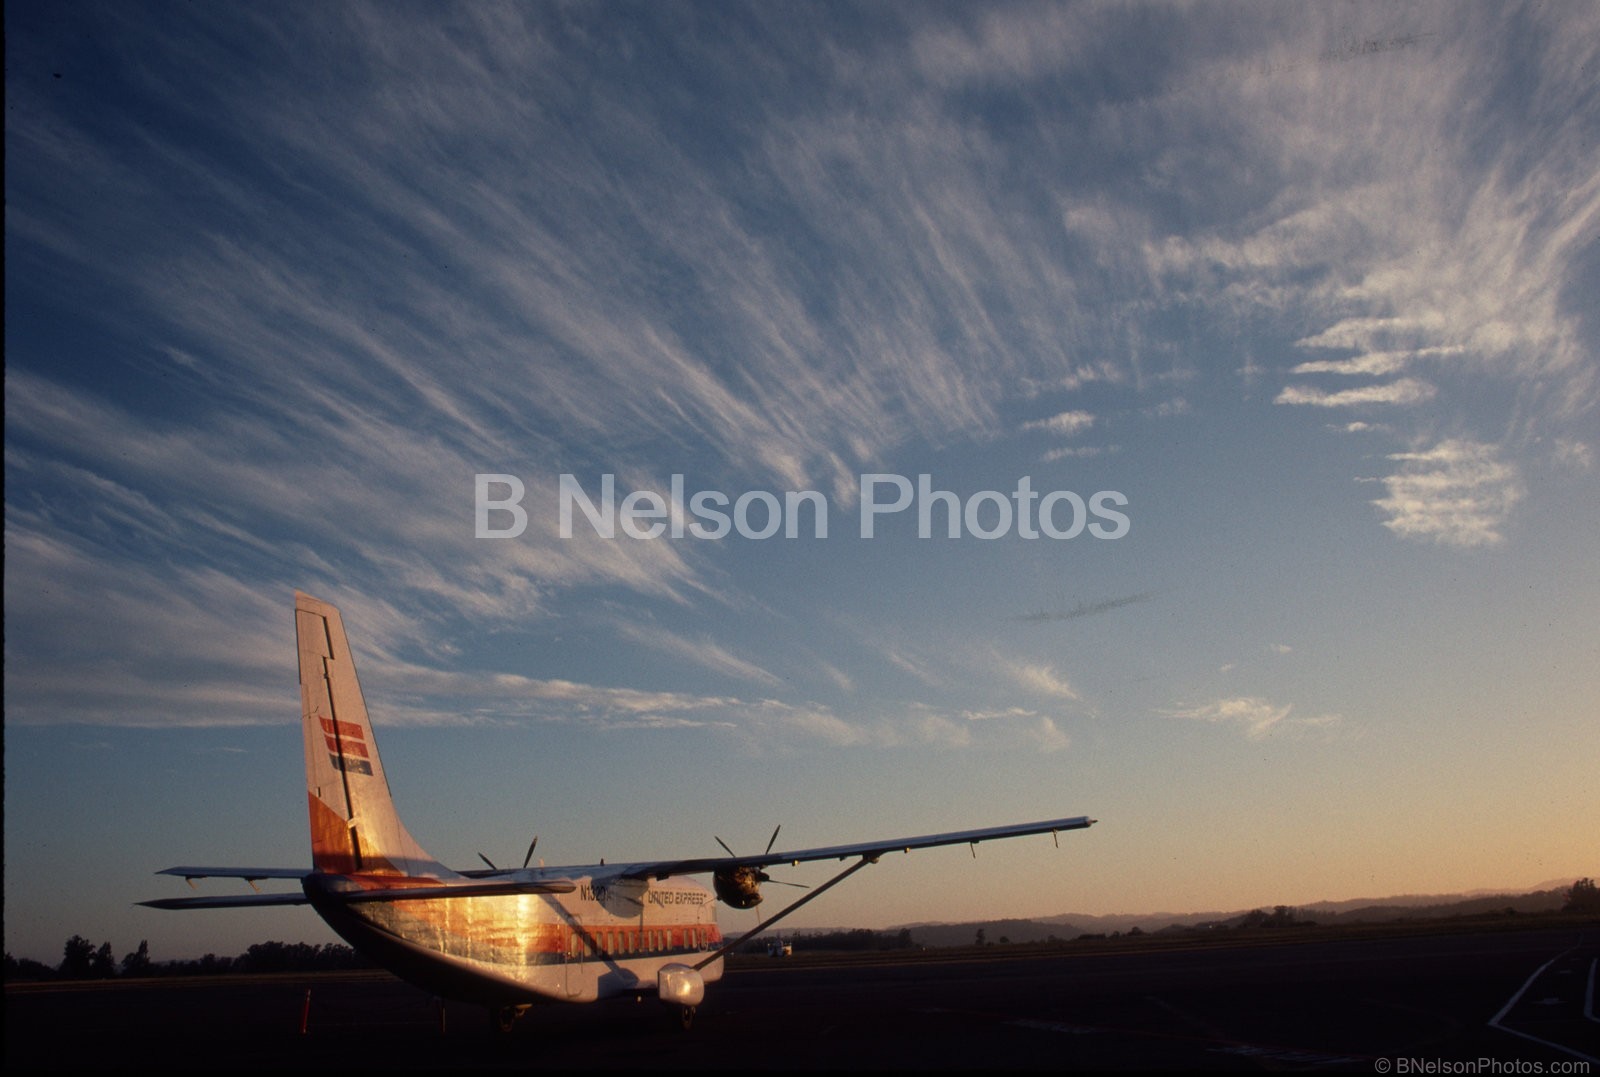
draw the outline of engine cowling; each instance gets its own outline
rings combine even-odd
[[[661,1001],[692,1008],[700,1004],[704,997],[704,980],[700,973],[689,966],[675,963],[663,966],[658,971],[658,993]]]
[[[713,876],[714,890],[721,901],[734,908],[744,910],[751,909],[761,903],[760,885],[770,880],[769,876],[758,868],[750,866],[740,866],[716,871]]]

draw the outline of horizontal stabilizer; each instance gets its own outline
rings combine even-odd
[[[345,882],[342,877],[329,876],[327,880],[335,886],[317,885],[318,900],[348,904],[547,894],[567,894],[577,890],[577,883],[567,878],[509,879],[463,883],[363,889]],[[183,909],[274,906],[307,904],[309,899],[302,893],[275,893],[208,897],[188,897],[145,901],[137,904],[160,909]],[[210,868],[170,868],[160,873],[178,875],[190,879],[206,877],[275,878],[299,878],[320,873],[275,869],[265,869],[276,874],[261,874],[259,869]]]
[[[302,905],[309,903],[303,893],[274,893],[207,897],[193,897],[160,899],[136,903],[151,908],[175,910]]]
[[[211,878],[241,878],[247,881],[261,879],[300,879],[313,873],[314,869],[306,868],[215,867],[180,866],[160,870],[157,874],[180,876],[186,879]]]

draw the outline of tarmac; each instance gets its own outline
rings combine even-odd
[[[1592,926],[1168,950],[1154,943],[1123,952],[1022,952],[1006,948],[848,962],[749,959],[712,985],[689,1030],[655,998],[533,1008],[509,1033],[494,1032],[483,1007],[440,1001],[381,972],[6,985],[6,1069],[303,1069],[310,1068],[614,1070],[744,1069],[965,1070],[1271,1070],[1385,1073],[1600,1073],[1600,1027],[1593,1012],[1600,926]]]

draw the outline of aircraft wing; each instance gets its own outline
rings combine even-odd
[[[875,861],[884,853],[959,844],[976,844],[982,841],[1083,829],[1093,825],[1096,820],[1082,816],[911,837],[789,851],[777,851],[752,855],[695,858],[647,863],[617,865],[612,869],[620,879],[662,879],[670,876],[712,872],[741,867],[762,867],[767,865],[860,857]]]
[[[526,870],[501,872],[497,878],[429,879],[399,887],[366,887],[338,876],[328,876],[328,883],[318,889],[328,898],[353,903],[448,899],[516,894],[562,894],[574,892],[578,886],[573,880]],[[180,909],[256,907],[306,904],[309,900],[303,892],[171,898],[139,902],[144,906],[162,909]],[[178,875],[190,880],[213,877],[242,878],[254,885],[256,879],[301,879],[321,873],[311,869],[179,866],[162,870],[156,874]]]

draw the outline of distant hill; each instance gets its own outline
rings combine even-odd
[[[1480,896],[1406,896],[1378,901],[1359,900],[1322,903],[1300,907],[1301,916],[1325,923],[1369,922],[1402,919],[1426,919],[1487,914],[1512,909],[1519,913],[1552,911],[1562,908],[1568,885],[1519,895],[1487,894]]]
[[[1071,924],[1018,919],[950,924],[926,924],[908,925],[915,945],[932,948],[971,945],[975,943],[979,929],[984,932],[984,941],[988,943],[1028,943],[1055,940],[1073,940],[1090,929],[1081,929]]]
[[[1182,913],[1160,912],[1140,914],[1097,915],[1070,913],[1035,919],[1006,919],[952,923],[916,923],[892,927],[888,933],[909,929],[916,945],[930,947],[973,945],[981,928],[987,943],[1025,943],[1075,939],[1082,935],[1126,934],[1134,930],[1145,933],[1202,925],[1237,926],[1259,910],[1272,911],[1276,906],[1261,906],[1255,909]],[[1318,903],[1290,907],[1298,920],[1330,924],[1343,924],[1482,915],[1511,909],[1520,914],[1560,910],[1571,881],[1524,893],[1487,891],[1448,895],[1412,895]]]

